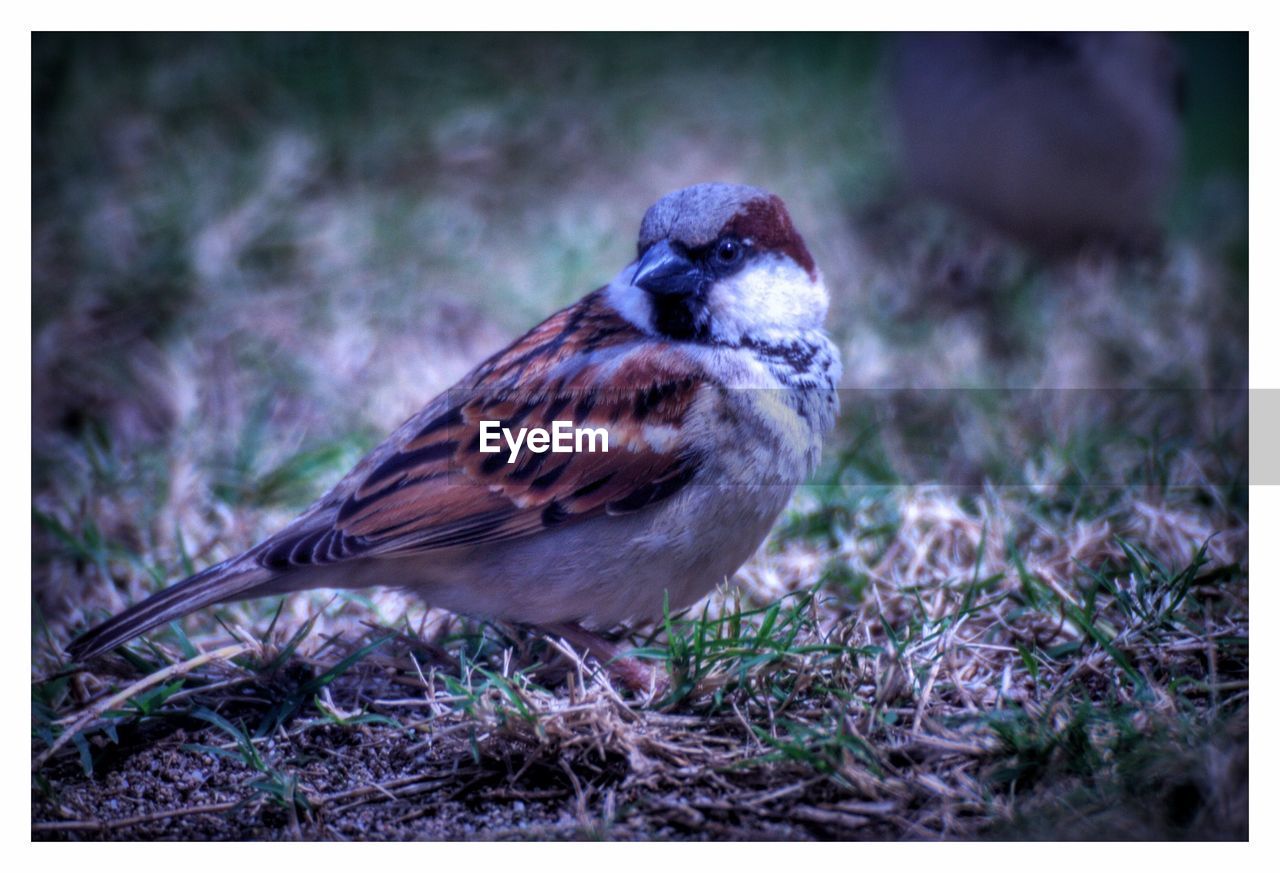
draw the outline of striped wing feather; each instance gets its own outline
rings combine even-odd
[[[700,459],[679,438],[682,423],[708,384],[690,362],[667,354],[660,361],[636,330],[590,297],[548,320],[489,361],[404,426],[311,511],[260,547],[259,563],[275,571],[365,557],[394,556],[512,539],[599,515],[634,512],[677,492],[695,475]],[[608,431],[608,452],[534,453],[523,446],[513,464],[504,440],[498,453],[480,453],[480,421],[499,421],[514,432],[522,427],[551,429],[556,420]]]

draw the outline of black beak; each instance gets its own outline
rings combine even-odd
[[[696,266],[684,255],[679,252],[665,239],[653,244],[640,259],[631,284],[655,295],[693,295],[699,291],[703,282],[703,276]]]

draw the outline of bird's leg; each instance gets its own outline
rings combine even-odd
[[[544,630],[565,640],[594,657],[609,674],[633,692],[642,693],[652,693],[655,697],[665,692],[670,682],[661,670],[652,668],[638,659],[623,655],[621,647],[573,622],[567,622],[546,626]]]

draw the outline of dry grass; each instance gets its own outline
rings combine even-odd
[[[822,560],[866,573],[867,589],[858,602],[829,592],[785,594],[769,628],[770,611],[745,608],[740,595],[720,594],[700,617],[676,622],[655,646],[676,681],[670,700],[630,700],[559,644],[441,622],[435,629],[373,630],[361,639],[332,638],[313,653],[279,658],[289,632],[279,627],[249,656],[187,673],[186,683],[147,715],[99,720],[85,734],[102,776],[83,780],[71,752],[47,769],[49,792],[37,801],[40,834],[152,837],[186,834],[195,815],[205,836],[485,837],[968,838],[1014,824],[1032,808],[1034,828],[1061,837],[1072,816],[1096,815],[1091,834],[1237,838],[1247,833],[1246,792],[1233,781],[1247,773],[1247,597],[1228,542],[1216,539],[1179,582],[1149,578],[1150,616],[1125,607],[1118,593],[1134,597],[1150,567],[1105,574],[1119,585],[1112,595],[1069,566],[1119,566],[1126,558],[1104,526],[1078,530],[1065,542],[1043,534],[1018,552],[999,544],[991,520],[1009,517],[1010,507],[993,500],[979,516],[946,495],[923,489],[900,495],[903,528],[873,561],[854,549],[821,556],[804,547],[783,548],[756,559],[744,573],[744,586],[760,600],[813,582]],[[227,731],[199,731],[191,712],[215,707],[253,732],[264,763],[222,759],[181,742],[190,733],[235,751]],[[117,685],[102,670],[76,673],[57,704],[67,723]],[[387,640],[329,683],[315,680],[369,640]],[[181,652],[157,645],[147,656],[152,664],[181,659]],[[276,725],[281,701],[297,700],[298,712]],[[190,785],[189,770],[221,777]],[[137,668],[115,660],[121,676],[136,675]],[[102,730],[114,722],[118,745]],[[1148,770],[1132,776],[1139,756]],[[298,652],[318,645],[315,633]]]
[[[870,42],[740,38],[682,54],[628,41],[550,39],[546,44],[255,40],[37,45],[37,81],[58,80],[37,127],[33,440],[33,836],[39,838],[653,838],[1240,837],[1247,834],[1248,544],[1242,179],[1190,175],[1182,202],[1215,218],[1182,226],[1161,255],[1138,264],[1100,252],[1048,266],[928,208],[897,203],[879,138]],[[785,194],[835,293],[831,325],[845,358],[844,414],[822,473],[802,489],[766,548],[704,606],[631,639],[673,675],[673,693],[655,701],[630,697],[556,641],[429,611],[393,592],[321,594],[210,609],[88,667],[66,664],[60,648],[74,631],[195,568],[248,547],[292,516],[403,416],[535,319],[607,278],[627,259],[641,208],[661,191],[709,176],[754,181]]]

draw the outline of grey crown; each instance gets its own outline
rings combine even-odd
[[[756,187],[723,183],[705,183],[684,188],[665,196],[648,209],[641,223],[638,246],[641,253],[658,240],[668,239],[695,248],[713,242],[727,223],[751,201],[771,198],[769,193]]]

